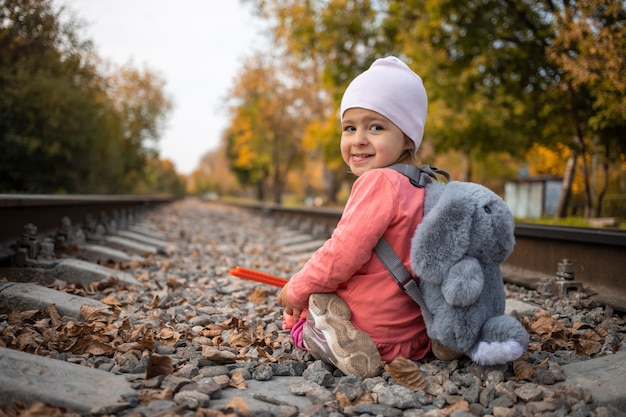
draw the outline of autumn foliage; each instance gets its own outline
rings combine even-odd
[[[429,113],[424,144],[431,144],[435,153],[421,152],[422,161],[448,170],[460,170],[456,179],[484,182],[499,182],[491,187],[501,192],[505,180],[514,180],[521,171],[537,174],[553,173],[565,181],[557,215],[568,215],[575,202],[585,216],[624,215],[624,173],[626,120],[625,87],[621,74],[626,73],[625,14],[624,3],[599,0],[581,2],[415,1],[250,1],[257,11],[270,22],[273,33],[270,56],[272,71],[262,59],[249,59],[238,78],[230,128],[226,141],[229,145],[231,162],[244,185],[265,183],[255,196],[267,200],[267,187],[275,194],[294,193],[302,198],[313,192],[333,202],[346,175],[337,151],[339,137],[337,112],[341,95],[350,80],[379,57],[392,54],[402,57],[423,79],[429,95]],[[325,180],[321,187],[301,175],[313,164],[321,165]],[[449,166],[440,164],[451,153],[460,156],[459,161]],[[243,87],[255,79],[264,92]],[[271,145],[282,137],[291,137],[277,148]],[[303,101],[306,106],[295,114],[290,111]],[[281,68],[298,68],[275,77]],[[267,122],[276,116],[291,123]],[[283,85],[296,95],[285,96]],[[286,157],[301,163],[284,164]],[[272,178],[271,171],[281,169],[280,174]],[[286,177],[295,181],[285,184]]]

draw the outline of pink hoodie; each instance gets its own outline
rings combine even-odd
[[[348,305],[352,312],[352,323],[371,337],[377,346],[384,361],[390,361],[399,356],[413,360],[422,359],[431,348],[419,306],[400,288],[373,251],[374,246],[383,235],[402,260],[405,266],[410,270],[410,242],[416,228],[423,218],[424,189],[413,186],[405,176],[391,169],[373,169],[362,174],[355,182],[339,223],[330,238],[290,280],[287,294],[291,303],[300,308],[306,308],[310,294],[318,292],[336,292]]]

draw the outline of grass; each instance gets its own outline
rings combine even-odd
[[[521,223],[539,224],[548,225],[562,226],[577,227],[591,227],[588,220],[582,217],[568,217],[557,219],[551,218],[529,219],[522,219],[516,218],[515,221]],[[615,227],[606,227],[606,229],[611,229],[626,230],[626,224],[623,220],[618,218],[617,221],[618,225]]]

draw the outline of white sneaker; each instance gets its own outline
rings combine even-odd
[[[377,348],[372,339],[364,332],[355,328],[350,321],[351,311],[345,302],[334,293],[317,293],[311,295],[309,299],[309,311],[306,324],[303,330],[303,337],[306,346],[315,358],[334,365],[346,375],[354,375],[364,378],[376,376],[380,374],[382,367],[382,360]]]

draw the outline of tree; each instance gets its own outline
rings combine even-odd
[[[191,175],[190,182],[190,188],[192,193],[199,195],[209,192],[216,192],[221,195],[232,194],[239,190],[239,185],[237,179],[231,170],[231,166],[227,157],[226,141],[216,149],[208,152],[201,158],[199,165]]]
[[[284,0],[259,1],[248,0],[256,6],[259,13],[273,23],[272,29],[273,37],[272,49],[280,51],[280,57],[287,66],[293,69],[291,83],[300,86],[299,90],[306,95],[310,122],[302,139],[305,149],[310,156],[321,158],[325,167],[325,176],[327,180],[326,195],[328,202],[337,202],[337,194],[346,172],[345,165],[338,151],[341,133],[337,111],[343,92],[352,78],[370,65],[373,60],[373,47],[378,35],[377,19],[379,14],[370,0],[334,0],[330,1]]]
[[[146,194],[157,193],[170,195],[176,198],[182,198],[186,193],[186,179],[177,173],[174,165],[171,161],[166,159],[162,160],[155,158],[147,159],[141,181],[134,187],[133,192],[140,194]]]
[[[241,76],[232,90],[231,122],[227,137],[229,154],[233,159],[232,167],[242,184],[252,184],[257,186],[257,197],[264,201],[271,190],[273,203],[281,203],[288,172],[302,159],[300,138],[306,124],[306,103],[290,84],[289,67],[277,66],[274,60],[257,54],[247,61]]]
[[[272,22],[274,46],[314,74],[321,108],[333,108],[331,112],[320,110],[311,120],[304,138],[308,150],[323,155],[328,166],[343,167],[340,162],[334,165],[330,155],[337,155],[339,135],[331,135],[341,94],[351,78],[365,69],[377,57],[393,54],[400,56],[423,78],[430,100],[426,136],[439,152],[460,151],[467,158],[465,179],[472,180],[474,169],[509,154],[520,162],[534,143],[554,150],[564,143],[570,150],[570,159],[563,167],[563,204],[559,214],[564,216],[576,174],[581,173],[587,216],[593,215],[591,200],[597,187],[599,211],[606,191],[620,187],[609,182],[619,177],[609,172],[611,168],[620,169],[619,161],[624,161],[624,95],[625,3],[606,0],[564,1],[460,0],[409,1],[307,0],[247,0]],[[601,166],[603,183],[595,188],[596,166]]]
[[[586,217],[592,213],[590,188],[589,149],[593,137],[600,134],[604,139],[623,137],[624,83],[620,76],[624,69],[624,3],[605,0],[590,0],[581,2],[488,0],[484,1],[445,0],[426,2],[417,0],[408,2],[388,1],[388,17],[382,21],[387,34],[419,68],[431,97],[431,110],[426,131],[434,140],[439,150],[462,149],[473,161],[492,151],[504,151],[522,156],[533,142],[554,146],[559,143],[569,143],[572,153],[564,175],[563,198],[560,215],[564,215],[576,167],[580,167],[585,185]],[[598,52],[597,45],[603,45],[603,53]],[[470,169],[466,179],[472,179]]]
[[[567,87],[568,99],[575,103],[584,98],[583,104],[572,110],[577,128],[573,135],[574,143],[566,177],[572,178],[576,161],[580,156],[584,182],[585,208],[585,217],[601,214],[603,198],[609,187],[609,168],[612,163],[619,169],[620,160],[626,151],[626,145],[623,139],[626,135],[626,82],[623,75],[626,71],[626,3],[621,1],[601,0],[588,0],[574,3],[564,2],[557,6],[547,2],[555,16],[559,31],[547,50],[549,57],[563,69],[563,82]],[[598,146],[603,147],[603,181],[595,208],[593,204],[593,173],[588,159],[593,158]],[[566,182],[558,210],[560,216],[565,214],[570,192]]]
[[[466,1],[446,0],[426,2],[415,0],[410,2],[388,1],[388,16],[382,23],[391,43],[412,61],[414,69],[422,76],[429,95],[429,115],[426,126],[426,134],[435,143],[437,151],[461,150],[468,158],[465,180],[472,180],[472,164],[478,163],[489,153],[507,152],[521,157],[542,124],[538,105],[542,100],[546,78],[554,72],[545,58],[542,41],[547,26],[539,16],[530,12],[531,5],[521,2],[497,1]]]
[[[141,179],[143,170],[148,162],[158,156],[156,146],[164,127],[167,116],[172,107],[171,101],[165,92],[165,81],[156,73],[147,68],[139,70],[128,64],[110,71],[104,82],[103,87],[119,123],[118,128],[110,132],[116,138],[122,157],[120,161],[123,174],[121,189],[132,192],[134,184]]]
[[[5,150],[0,157],[0,187],[5,191],[46,192],[71,191],[82,186],[94,186],[94,179],[81,170],[72,170],[76,157],[80,154],[79,166],[86,159],[87,164],[97,161],[89,159],[92,152],[100,150],[105,158],[110,150],[96,146],[101,138],[98,134],[106,117],[107,109],[97,98],[99,92],[93,87],[97,82],[98,76],[94,69],[84,58],[91,50],[90,43],[79,41],[74,34],[78,23],[71,20],[63,25],[60,18],[62,10],[55,10],[47,0],[2,0],[0,7],[0,143]],[[80,131],[90,126],[97,127],[85,135]]]
[[[89,41],[83,41],[76,35],[81,24],[62,7],[55,7],[52,0],[0,0],[0,145],[5,151],[0,156],[0,190],[5,192],[74,193],[111,193],[130,192],[144,179],[146,163],[156,155],[152,144],[158,139],[163,121],[171,106],[163,90],[165,83],[150,70],[139,71],[126,66],[104,77],[100,72],[104,67]]]

